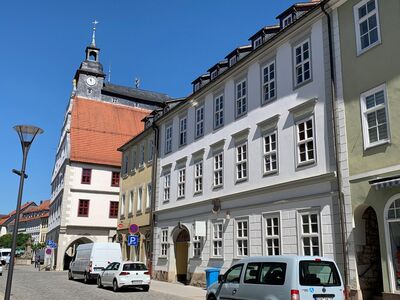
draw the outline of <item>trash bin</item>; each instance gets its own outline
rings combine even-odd
[[[206,287],[207,289],[214,283],[218,281],[218,278],[220,270],[219,268],[209,268],[205,270],[206,274]]]

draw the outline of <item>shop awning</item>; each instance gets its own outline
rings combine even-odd
[[[369,184],[377,190],[385,189],[387,188],[400,187],[400,175],[396,175],[396,176],[387,177],[383,178],[380,178],[372,180],[369,181]]]

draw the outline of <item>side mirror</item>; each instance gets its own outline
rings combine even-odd
[[[224,283],[225,282],[224,275],[220,274],[218,276],[218,283]]]

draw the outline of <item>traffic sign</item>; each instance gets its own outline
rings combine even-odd
[[[124,225],[121,223],[120,223],[116,226],[120,229],[123,228]]]
[[[51,255],[52,253],[52,248],[47,248],[46,251],[45,251],[47,255]]]
[[[47,246],[54,249],[57,248],[57,244],[53,241],[52,240],[48,240],[47,242]]]
[[[129,229],[130,233],[134,234],[138,232],[139,232],[139,225],[135,224],[131,224],[129,227]]]
[[[139,239],[138,236],[134,235],[130,235],[129,237],[128,235],[128,246],[137,246],[138,244]]]

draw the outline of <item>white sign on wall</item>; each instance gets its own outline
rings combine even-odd
[[[195,236],[204,237],[206,237],[206,222],[204,221],[195,221]]]

